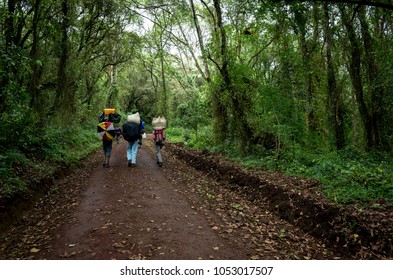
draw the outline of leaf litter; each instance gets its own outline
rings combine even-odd
[[[86,160],[86,164],[56,185],[57,191],[43,197],[23,216],[17,219],[13,226],[1,235],[0,259],[204,259],[290,259],[392,259],[392,213],[340,207],[330,204],[318,191],[318,182],[260,170],[245,170],[238,165],[212,153],[192,151],[179,144],[168,144],[163,151],[166,166],[160,171],[170,184],[176,197],[170,202],[166,201],[166,193],[148,185],[148,181],[155,185],[160,183],[159,177],[146,176],[132,183],[133,191],[129,191],[131,183],[125,180],[130,169],[121,170],[111,169],[117,175],[119,182],[98,186],[90,197],[97,197],[99,191],[115,196],[117,189],[122,190],[123,196],[106,205],[90,204],[93,220],[87,220],[85,227],[91,226],[81,237],[81,243],[62,243],[62,231],[80,222],[73,213],[83,205],[84,192],[88,191],[92,167],[101,164],[101,150]],[[165,203],[186,205],[183,213],[173,213],[158,217],[156,213],[150,213],[152,205],[169,211]],[[204,251],[202,235],[214,236]],[[140,222],[134,211],[143,211],[149,218]],[[181,248],[185,244],[196,253],[190,254],[186,248]],[[193,219],[202,217],[206,224]],[[181,224],[187,227],[181,235]],[[152,153],[153,147],[143,144]],[[138,198],[138,188],[144,194]],[[124,218],[119,219],[124,211]]]

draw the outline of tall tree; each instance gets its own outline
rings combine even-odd
[[[236,84],[234,82],[234,78],[237,74],[235,68],[235,61],[229,57],[227,32],[224,25],[223,14],[220,0],[214,0],[213,3],[214,7],[215,23],[217,27],[214,38],[218,50],[217,55],[214,59],[211,55],[210,58],[216,66],[220,75],[221,84],[216,91],[213,92],[213,117],[215,118],[216,122],[215,132],[218,139],[226,136],[231,133],[230,137],[240,141],[240,145],[247,148],[250,140],[250,136],[252,133],[247,117],[247,111],[250,107],[250,100],[248,94],[244,89],[236,88]],[[231,129],[229,132],[227,128],[228,123],[231,124]],[[247,82],[247,78],[242,80]],[[227,103],[223,104],[224,99]]]
[[[346,29],[350,48],[346,51],[349,53],[349,61],[348,66],[353,89],[355,93],[357,103],[359,112],[365,129],[366,135],[366,144],[368,149],[372,149],[374,146],[373,133],[373,129],[372,124],[367,106],[365,99],[365,95],[363,85],[363,78],[361,72],[362,69],[361,64],[361,48],[358,39],[356,35],[356,31],[352,20],[350,11],[344,6],[340,5],[339,8],[341,12],[342,21]]]
[[[329,5],[325,2],[323,6],[324,14],[324,28],[325,40],[324,38],[325,46],[326,72],[327,74],[327,103],[328,121],[333,127],[335,141],[335,145],[337,149],[341,149],[345,147],[345,134],[344,130],[343,107],[342,102],[340,96],[340,92],[336,80],[336,68],[334,64],[332,53],[332,33],[330,20],[330,16]]]
[[[39,91],[40,77],[42,73],[42,62],[38,59],[40,59],[39,50],[39,43],[40,39],[39,36],[40,32],[39,28],[39,24],[41,20],[41,0],[36,0],[34,3],[34,14],[32,22],[32,40],[30,53],[31,61],[31,67],[32,71],[31,78],[29,86],[29,91],[31,96],[30,105],[33,109],[33,110],[37,112],[42,111],[43,107],[43,103],[42,98]]]
[[[303,70],[307,97],[306,95],[307,105],[307,121],[308,127],[311,132],[317,131],[317,126],[315,102],[316,95],[315,76],[316,71],[315,68],[315,51],[318,44],[318,32],[319,16],[317,7],[315,4],[311,6],[311,17],[309,17],[308,7],[302,6],[297,6],[293,5],[292,9],[294,14],[295,34],[296,32],[299,42],[302,61],[302,72]],[[308,26],[308,18],[313,19],[315,26]],[[312,30],[312,36],[309,35],[310,30]],[[308,36],[312,38],[312,40],[307,40]]]
[[[199,43],[199,46],[202,56],[203,63],[205,71],[204,74],[202,71],[202,75],[207,82],[210,83],[211,81],[211,77],[208,60],[208,56],[205,45],[198,17],[194,3],[194,0],[190,0],[190,5],[192,13],[194,23]]]
[[[358,13],[358,17],[360,22],[363,41],[363,46],[365,53],[365,69],[367,74],[366,79],[367,79],[369,95],[371,96],[370,120],[372,129],[372,142],[377,149],[382,150],[388,149],[388,145],[385,139],[384,130],[382,123],[385,117],[385,105],[383,101],[385,96],[385,90],[379,80],[382,73],[378,70],[377,62],[376,49],[377,44],[371,33],[368,21],[366,17],[366,8],[361,6]]]
[[[70,79],[68,71],[69,65],[69,57],[70,53],[69,44],[69,34],[68,34],[71,22],[71,10],[72,8],[68,0],[62,0],[60,4],[60,26],[59,55],[58,53],[59,63],[57,69],[56,94],[55,100],[52,109],[52,114],[56,111],[61,112],[72,112],[74,108],[73,97],[73,89],[70,88]]]

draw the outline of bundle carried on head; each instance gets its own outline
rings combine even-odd
[[[99,122],[108,122],[119,123],[121,119],[121,115],[116,112],[116,109],[112,108],[105,108],[101,113],[99,116]]]
[[[138,111],[137,113],[131,114],[127,116],[127,121],[129,122],[133,122],[139,124],[141,123],[141,119]]]
[[[162,129],[166,128],[167,121],[166,121],[165,117],[162,117],[160,116],[156,118],[153,118],[152,123],[153,128],[164,128]]]

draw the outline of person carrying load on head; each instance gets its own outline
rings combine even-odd
[[[121,115],[116,112],[116,109],[110,108],[106,108],[100,113],[99,118],[99,122],[108,122],[119,123],[121,119]]]
[[[163,117],[159,117],[157,118],[153,118],[152,124],[153,126],[153,139],[156,152],[157,165],[162,168],[163,163],[161,151],[164,145],[166,138],[166,136],[164,130],[166,127],[166,119]]]
[[[117,134],[117,128],[115,128],[114,123],[120,122],[121,116],[116,113],[116,109],[104,109],[99,116],[99,122],[100,122],[97,126],[97,132],[103,144],[104,160],[103,167],[110,167],[109,163],[111,155],[112,149],[112,142],[115,138]]]
[[[114,126],[112,122],[102,122],[97,125],[97,132],[102,141],[103,147],[104,156],[104,160],[103,167],[110,167],[109,163],[111,155],[112,149],[112,141],[115,137],[115,130]]]
[[[127,122],[123,124],[122,129],[122,133],[123,137],[128,143],[127,150],[127,154],[128,166],[131,167],[137,166],[136,165],[137,156],[140,140],[142,137],[142,131],[140,123],[141,123],[140,117],[138,112],[127,116]]]

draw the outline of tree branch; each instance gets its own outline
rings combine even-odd
[[[353,4],[358,5],[369,6],[386,9],[389,10],[393,10],[393,5],[391,1],[386,1],[366,0],[272,0],[272,2],[285,2],[290,4],[291,3],[299,1],[302,2],[326,2],[334,4]],[[264,2],[266,1],[262,1],[260,2]]]

